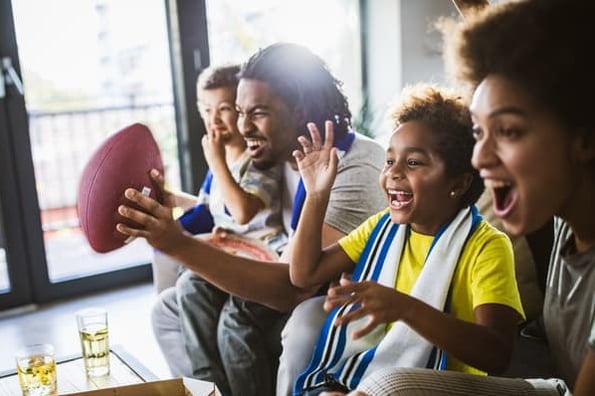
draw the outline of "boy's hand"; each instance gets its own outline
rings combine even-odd
[[[366,316],[368,317],[368,321],[366,325],[352,334],[353,339],[357,339],[367,334],[377,326],[384,323],[390,323],[401,319],[401,310],[405,303],[407,296],[390,288],[371,281],[357,282],[353,282],[346,278],[341,278],[339,286],[329,288],[327,294],[327,298],[324,304],[324,309],[328,312],[337,307],[349,304],[358,304],[360,305],[356,308],[336,319],[334,325],[339,326]]]
[[[202,138],[201,142],[203,149],[204,156],[209,168],[213,169],[219,166],[223,166],[227,167],[225,156],[225,145],[220,133],[217,131],[208,131]]]
[[[331,121],[325,121],[325,140],[323,145],[319,131],[314,123],[308,123],[308,128],[310,132],[311,140],[301,135],[298,140],[302,147],[302,151],[298,150],[293,151],[293,155],[296,160],[306,191],[308,195],[328,195],[333,184],[337,171],[338,159],[336,150],[333,146],[334,135],[333,126]]]

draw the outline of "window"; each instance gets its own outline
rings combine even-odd
[[[247,2],[240,2],[232,0],[212,0],[207,2],[207,15],[211,64],[217,64],[233,62],[241,63],[257,50],[275,42],[293,42],[305,46],[325,60],[331,71],[343,84],[344,92],[349,99],[352,114],[357,114],[360,109],[362,101],[361,58],[359,11],[359,3],[355,0],[305,0],[301,1],[255,0]]]

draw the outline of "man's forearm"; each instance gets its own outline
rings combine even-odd
[[[215,286],[229,293],[247,300],[253,301],[280,311],[288,311],[306,298],[312,295],[315,290],[297,288],[291,284],[289,276],[289,267],[287,263],[257,261],[232,255],[188,235],[184,238],[184,243],[180,245],[172,252],[167,252],[170,256],[179,261],[185,266]]]

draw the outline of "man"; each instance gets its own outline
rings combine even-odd
[[[163,351],[173,359],[191,359],[192,372],[184,374],[215,382],[224,394],[241,395],[274,395],[274,381],[280,347],[280,332],[292,307],[315,293],[319,287],[306,290],[292,286],[286,263],[266,263],[230,255],[185,235],[171,218],[170,209],[150,199],[143,199],[129,189],[129,198],[150,212],[148,216],[129,207],[121,207],[121,214],[142,224],[138,229],[119,224],[118,230],[126,234],[145,237],[151,245],[179,261],[195,273],[187,272],[177,282],[176,289],[164,291],[157,302],[153,314],[154,330]],[[387,204],[376,181],[383,165],[384,153],[378,144],[351,131],[350,124],[351,114],[339,83],[328,70],[322,60],[303,47],[291,44],[274,44],[256,53],[242,66],[236,101],[239,114],[238,125],[256,167],[264,169],[279,163],[284,163],[284,183],[282,192],[284,225],[289,234],[295,228],[305,193],[292,152],[298,148],[297,137],[309,134],[305,125],[312,121],[322,130],[327,119],[333,121],[340,161],[322,231],[322,245],[326,246],[336,241]],[[238,298],[223,307],[219,316],[215,314],[218,301],[213,301],[213,286]],[[183,349],[185,344],[188,354]]]

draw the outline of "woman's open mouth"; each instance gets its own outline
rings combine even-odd
[[[413,194],[409,192],[403,191],[402,190],[386,189],[389,196],[389,203],[391,208],[397,209],[401,209],[410,204],[413,200]]]
[[[503,180],[485,179],[484,183],[486,187],[492,189],[493,202],[493,206],[495,214],[500,217],[506,217],[513,209],[517,200],[516,188],[514,184],[510,181]]]

